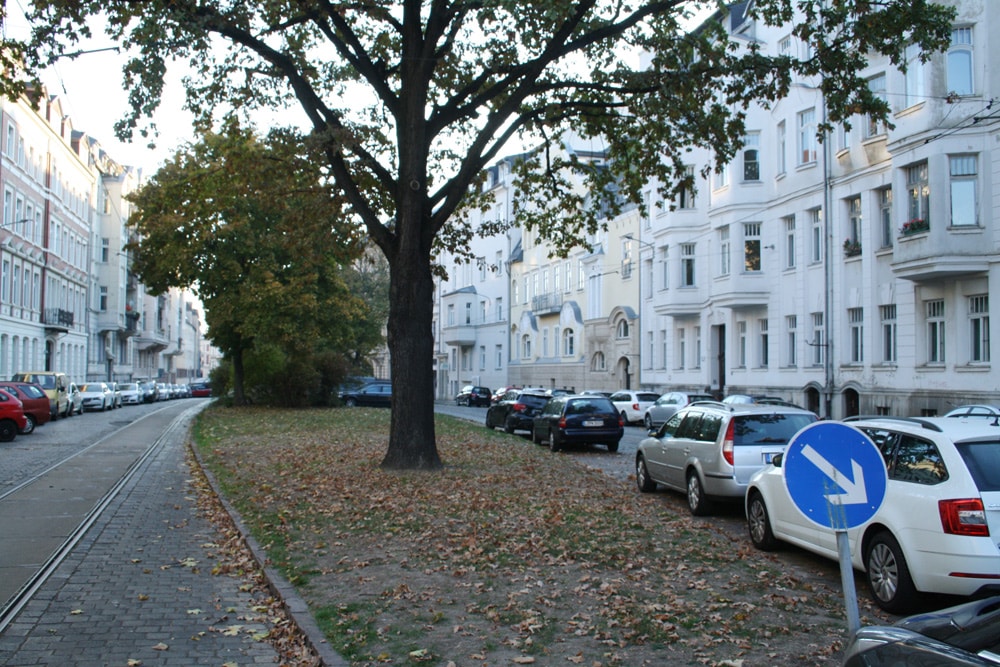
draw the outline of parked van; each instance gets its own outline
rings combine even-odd
[[[50,401],[51,417],[53,421],[61,417],[69,417],[71,408],[69,393],[70,382],[66,374],[58,372],[44,371],[33,371],[29,372],[16,373],[12,376],[11,381],[35,383],[41,387]]]

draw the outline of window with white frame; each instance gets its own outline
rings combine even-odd
[[[730,257],[731,253],[730,238],[730,230],[729,226],[725,226],[719,229],[719,248],[720,256],[719,275],[726,276],[730,274]]]
[[[692,364],[692,368],[696,369],[700,369],[701,353],[701,326],[695,326],[693,330],[694,336],[694,346]]]
[[[848,219],[847,241],[850,243],[845,245],[845,249],[850,244],[854,244],[860,250],[862,235],[862,205],[860,195],[847,199]]]
[[[893,364],[897,362],[897,325],[896,304],[880,305],[880,317],[882,333],[882,362],[888,364]]]
[[[796,224],[795,215],[783,217],[783,225],[785,233],[785,269],[793,269],[796,265]]]
[[[519,283],[517,279],[511,279],[511,296],[512,304],[518,304]]]
[[[633,246],[632,239],[627,238],[623,238],[621,244],[621,253],[622,259],[621,268],[622,270],[621,275],[624,280],[631,277],[633,265]]]
[[[503,297],[497,297],[495,301],[495,317],[497,322],[501,322],[504,321],[504,310]]]
[[[696,244],[692,243],[681,244],[681,287],[694,287],[696,283],[695,276],[695,256]]]
[[[567,261],[565,261],[563,266],[564,272],[564,285],[563,290],[567,293],[571,291],[572,287],[572,280],[571,263],[568,259]]]
[[[927,331],[927,362],[931,364],[943,364],[945,360],[945,306],[943,298],[925,301],[925,315]]]
[[[957,227],[969,227],[978,225],[977,164],[977,155],[956,155],[949,157],[950,175],[951,219],[951,225]]]
[[[463,305],[465,305],[465,310],[464,322],[467,326],[472,323],[472,302],[467,302]]]
[[[647,360],[646,361],[645,368],[650,369],[654,368],[655,346],[655,341],[652,330],[648,330],[647,333],[646,339],[648,346]]]
[[[659,336],[660,346],[661,368],[666,369],[668,362],[668,344],[667,329],[660,329]]]
[[[680,370],[685,368],[686,346],[685,333],[685,329],[681,327],[677,329],[676,333],[675,348],[675,369]]]
[[[763,368],[767,368],[769,364],[769,342],[768,321],[765,317],[758,320],[758,367]]]
[[[677,194],[676,204],[678,209],[693,209],[695,206],[695,174],[693,165],[686,165],[684,169],[684,177],[683,182]]]
[[[817,134],[815,108],[811,108],[798,113],[798,164],[803,165],[816,162],[817,158]]]
[[[600,351],[596,351],[592,359],[591,368],[592,371],[602,371],[606,370],[606,361],[604,353]]]
[[[668,261],[668,245],[663,245],[660,250],[661,261],[660,265],[661,289],[665,290],[669,288],[670,284],[670,265]]]
[[[797,315],[789,315],[785,317],[785,336],[786,340],[785,359],[785,365],[788,367],[797,367]]]
[[[483,371],[486,367],[486,345],[480,346],[479,363],[479,370]]]
[[[108,290],[107,286],[99,286],[99,297],[98,310],[101,312],[106,312],[108,309]]]
[[[9,259],[4,259],[2,263],[2,281],[0,281],[0,302],[6,303],[10,301],[11,264]]]
[[[847,313],[850,330],[850,362],[856,364],[864,362],[864,353],[863,344],[864,340],[863,317],[863,308],[857,307],[853,308],[849,308]]]
[[[811,239],[810,243],[811,249],[811,255],[810,259],[814,263],[823,261],[823,226],[822,209],[817,208],[809,211],[811,222],[811,231],[810,229]]]
[[[915,230],[925,230],[929,228],[929,197],[930,193],[928,171],[928,166],[925,162],[906,167],[907,187],[907,201],[908,221],[904,225],[904,235],[906,229]]]
[[[824,314],[821,312],[815,312],[811,314],[813,331],[812,336],[812,341],[810,344],[812,348],[812,366],[823,366],[825,357],[824,354],[825,347]]]
[[[746,321],[737,321],[737,353],[738,355],[737,366],[741,368],[747,368],[747,325]]]
[[[759,181],[761,176],[760,161],[760,132],[748,132],[744,137],[744,147],[742,151],[743,167],[743,180],[752,182]]]
[[[521,355],[522,359],[531,359],[531,338],[530,334],[522,334],[521,343]]]
[[[728,164],[724,164],[715,171],[713,175],[713,185],[714,189],[720,189],[729,185],[729,169]]]
[[[565,328],[562,333],[563,355],[566,356],[573,356],[575,353],[575,337],[574,330],[570,328]]]
[[[956,94],[961,96],[974,95],[975,87],[973,63],[973,36],[972,27],[957,27],[952,30],[951,45],[947,54],[947,70],[948,90],[949,94]]]
[[[616,328],[616,338],[620,340],[628,339],[630,336],[630,329],[629,324],[627,320],[623,318],[618,321]]]
[[[549,327],[544,327],[542,331],[542,344],[541,357],[549,357]]]
[[[878,190],[877,193],[879,209],[881,244],[881,248],[890,248],[893,244],[894,230],[892,212],[892,189],[887,187]]]
[[[499,370],[503,368],[503,348],[502,344],[496,344],[495,347],[495,369]]]
[[[776,159],[777,175],[781,175],[785,174],[787,169],[786,158],[787,130],[785,121],[780,121],[777,126],[776,131]]]
[[[925,65],[921,59],[919,46],[915,44],[910,44],[905,51],[906,68],[905,77],[905,104],[907,108],[916,105],[924,100]]]
[[[756,222],[752,223],[744,223],[743,227],[744,247],[744,272],[759,272],[761,269],[761,223]]]
[[[989,310],[988,295],[974,295],[969,298],[969,328],[971,336],[970,345],[970,362],[977,363],[990,362]]]
[[[875,97],[884,101],[887,99],[886,76],[883,72],[873,76],[868,79],[868,86],[870,90]],[[886,129],[884,122],[877,120],[873,116],[868,116],[867,121],[864,125],[864,135],[866,139],[874,137],[885,133]]]

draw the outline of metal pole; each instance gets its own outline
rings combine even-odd
[[[851,636],[860,629],[860,620],[853,568],[851,562],[848,535],[846,530],[837,530],[836,534],[843,591],[849,631]]]

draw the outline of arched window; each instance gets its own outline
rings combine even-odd
[[[521,341],[522,359],[530,359],[531,355],[531,335],[527,333],[522,336]]]
[[[591,371],[606,371],[606,363],[604,353],[599,351],[593,355],[591,367]]]
[[[563,347],[563,356],[571,356],[575,354],[575,341],[573,329],[566,328],[562,333]]]
[[[618,323],[616,331],[616,337],[619,339],[626,339],[630,337],[630,328],[627,319],[621,319]]]

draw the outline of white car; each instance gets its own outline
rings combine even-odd
[[[97,410],[104,411],[113,409],[115,404],[115,396],[107,383],[103,382],[90,382],[80,386],[80,394],[82,397],[82,406],[84,410]]]
[[[913,608],[922,593],[968,596],[1000,591],[1000,435],[1000,427],[985,419],[875,417],[845,422],[866,434],[881,451],[887,466],[888,482],[884,501],[872,519],[847,531],[853,567],[866,573],[868,587],[879,607],[896,614]],[[780,457],[751,477],[745,498],[749,535],[756,548],[774,550],[782,540],[834,560],[838,558],[835,533],[810,521],[797,509],[789,496]]]
[[[138,383],[124,383],[119,385],[118,385],[121,397],[122,405],[137,405],[143,402],[143,394]]]
[[[642,422],[647,408],[654,404],[661,394],[650,392],[623,390],[614,393],[610,398],[616,409],[626,424]]]

